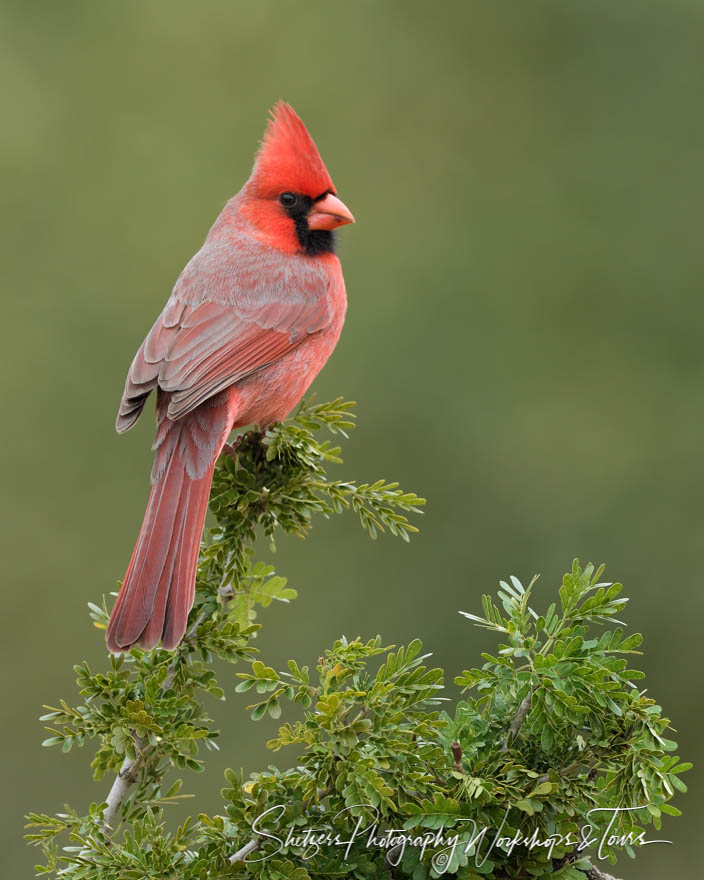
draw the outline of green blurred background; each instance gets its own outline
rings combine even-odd
[[[545,600],[574,556],[604,562],[633,599],[628,621],[646,634],[648,684],[677,727],[683,757],[696,760],[704,715],[701,687],[704,389],[702,270],[704,5],[699,0],[478,2],[166,2],[35,2],[4,0],[0,7],[0,86],[4,111],[0,148],[3,188],[3,472],[1,505],[4,581],[1,857],[5,876],[29,876],[37,855],[21,845],[21,815],[31,808],[52,812],[68,801],[80,809],[107,791],[90,780],[89,749],[66,756],[41,748],[40,705],[75,696],[71,665],[85,657],[97,668],[105,661],[102,639],[87,620],[86,603],[113,589],[128,561],[148,493],[152,417],[125,438],[114,435],[113,422],[127,366],[175,280],[225,201],[245,181],[270,105],[285,97],[305,119],[357,224],[340,234],[350,306],[341,344],[315,387],[322,400],[340,394],[359,401],[360,424],[349,442],[340,477],[395,479],[430,498],[420,535],[408,546],[389,538],[370,543],[352,517],[318,523],[309,542],[281,542],[276,561],[301,598],[266,611],[259,645],[268,663],[311,662],[339,634],[383,635],[390,643],[421,636],[447,670],[463,668],[491,643],[456,613],[472,609],[501,576],[541,573]],[[213,709],[225,735],[204,776],[187,779],[196,810],[218,810],[223,768],[257,769],[272,760],[262,744],[270,731],[249,723],[243,696]],[[648,847],[636,864],[618,865],[623,878],[690,877],[699,860],[696,768],[679,803],[686,817],[665,823],[674,847]]]

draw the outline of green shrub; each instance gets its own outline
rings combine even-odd
[[[45,862],[36,872],[72,880],[140,880],[144,878],[213,878],[242,874],[264,878],[408,877],[517,878],[603,876],[592,866],[623,851],[634,856],[650,825],[660,829],[662,816],[680,814],[668,801],[685,787],[678,775],[691,765],[679,763],[659,706],[636,686],[644,674],[628,667],[628,656],[637,653],[642,637],[623,633],[621,584],[601,583],[602,571],[575,562],[559,588],[559,598],[542,614],[533,609],[535,583],[501,582],[497,600],[483,596],[483,616],[462,612],[469,620],[498,634],[496,654],[483,654],[483,666],[464,670],[454,681],[468,696],[454,706],[443,694],[443,670],[427,667],[419,639],[404,647],[384,646],[381,638],[336,641],[311,670],[293,660],[280,672],[256,658],[257,614],[275,601],[289,602],[297,595],[271,565],[254,559],[256,534],[273,541],[277,531],[306,536],[313,515],[353,510],[372,537],[385,530],[406,540],[415,529],[406,516],[418,513],[424,499],[381,480],[370,484],[328,480],[326,465],[340,462],[339,448],[316,438],[322,428],[342,437],[353,424],[352,405],[339,399],[327,405],[303,404],[292,419],[262,434],[252,430],[227,447],[216,468],[210,504],[217,521],[202,547],[195,602],[185,639],[175,652],[136,649],[111,659],[106,673],[94,673],[85,662],[75,667],[82,703],[74,708],[62,700],[42,717],[50,734],[44,745],[60,745],[64,752],[95,738],[93,776],[114,776],[108,797],[81,815],[69,807],[60,815],[29,814],[27,838],[42,848]],[[206,694],[224,700],[226,691],[212,669],[214,659],[250,664],[234,690],[247,693],[252,720],[282,717],[290,703],[297,707],[268,746],[274,752],[295,746],[288,770],[271,767],[245,780],[228,770],[221,815],[200,815],[169,832],[165,816],[168,806],[183,795],[173,770],[202,771],[204,753],[217,746],[218,733],[205,707]],[[103,631],[108,615],[106,604],[89,606],[95,625]]]

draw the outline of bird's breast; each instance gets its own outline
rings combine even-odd
[[[326,326],[308,335],[295,348],[279,359],[263,367],[240,381],[233,389],[238,401],[237,414],[232,429],[254,423],[266,425],[285,419],[297,405],[329,358],[338,342],[344,321],[347,304],[344,283],[340,271],[332,277],[328,289],[328,303],[330,319]]]

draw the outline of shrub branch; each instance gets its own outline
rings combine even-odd
[[[68,750],[92,740],[98,744],[92,764],[95,779],[114,776],[107,798],[81,815],[69,806],[56,815],[30,813],[27,840],[41,847],[45,860],[36,873],[59,880],[120,880],[167,877],[189,880],[221,880],[243,869],[256,880],[319,880],[342,875],[367,880],[388,876],[387,850],[357,839],[349,849],[322,845],[314,856],[296,837],[307,827],[347,838],[356,824],[400,829],[412,837],[465,831],[467,818],[490,829],[502,815],[515,833],[560,836],[554,847],[495,849],[479,873],[486,879],[560,876],[566,880],[613,880],[567,840],[590,808],[642,805],[631,817],[621,816],[613,833],[660,825],[663,817],[680,814],[670,802],[676,791],[687,790],[679,775],[692,765],[678,762],[660,706],[635,684],[644,674],[627,666],[641,642],[639,634],[627,635],[618,618],[626,607],[619,584],[601,583],[602,570],[575,562],[558,589],[559,597],[542,614],[532,608],[535,579],[525,588],[516,577],[500,584],[498,598],[483,596],[483,615],[462,613],[500,639],[496,654],[484,653],[482,668],[465,669],[454,681],[468,695],[457,703],[444,696],[444,671],[430,666],[418,638],[401,647],[385,645],[381,638],[339,638],[309,667],[291,659],[282,671],[265,664],[254,646],[261,614],[274,602],[290,603],[297,594],[271,565],[255,558],[256,536],[308,535],[315,516],[352,511],[372,538],[385,531],[407,540],[416,529],[408,519],[419,512],[424,500],[385,480],[361,482],[328,478],[327,470],[341,461],[339,448],[317,436],[322,430],[342,438],[353,425],[352,405],[340,399],[326,404],[304,403],[292,419],[265,432],[251,430],[226,447],[215,469],[210,505],[216,521],[201,547],[194,604],[185,637],[175,652],[135,649],[109,658],[107,670],[95,674],[85,662],[74,667],[81,700],[75,707],[62,700],[42,718],[50,735],[44,744]],[[277,753],[293,745],[296,756],[287,770],[272,766],[247,778],[228,769],[221,813],[190,818],[173,831],[167,825],[164,808],[184,797],[173,771],[204,769],[204,750],[217,749],[218,735],[206,707],[206,696],[223,701],[231,690],[247,695],[251,720],[280,719],[278,731],[266,746]],[[393,871],[393,877],[435,880],[434,852],[409,845]],[[443,876],[477,880],[469,855],[453,853]],[[94,625],[104,631],[109,614],[105,603],[89,606]],[[274,810],[271,834],[264,834],[258,819]],[[273,835],[294,840],[283,853]],[[229,672],[233,663],[247,664],[236,676]],[[225,676],[222,687],[216,678],[215,660]],[[607,854],[612,863],[620,852],[612,847]]]

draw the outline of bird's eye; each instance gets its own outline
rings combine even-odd
[[[298,200],[296,194],[289,192],[284,192],[280,197],[280,201],[283,206],[289,208],[294,206]]]

